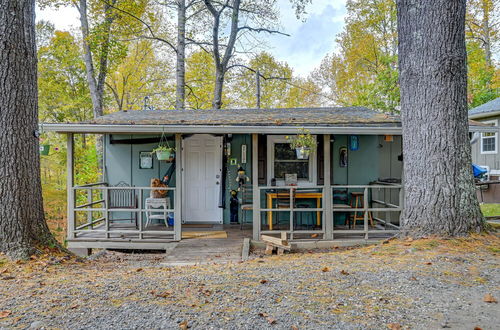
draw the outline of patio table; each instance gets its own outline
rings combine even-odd
[[[317,208],[321,208],[321,200],[324,195],[320,192],[298,192],[293,194],[294,199],[316,199],[316,204]],[[273,203],[273,199],[277,199],[278,193],[276,192],[266,192],[267,202],[267,208],[271,210]],[[273,230],[272,216],[272,212],[268,211],[267,219],[268,221],[269,230]],[[321,225],[321,211],[317,211],[316,225],[319,226]],[[291,193],[279,193],[281,199],[282,198],[289,198]]]

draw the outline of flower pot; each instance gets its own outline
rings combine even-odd
[[[171,156],[171,151],[156,151],[156,155],[158,160],[168,160]]]
[[[44,145],[40,145],[39,148],[40,155],[48,155],[50,150],[50,145],[46,144]]]
[[[302,147],[298,148],[296,148],[296,153],[297,159],[309,159],[310,152],[310,148]]]

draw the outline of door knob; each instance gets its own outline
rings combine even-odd
[[[216,184],[219,185],[219,181],[217,181]]]

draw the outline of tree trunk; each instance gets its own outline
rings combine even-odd
[[[221,51],[219,48],[219,39],[220,19],[224,9],[218,11],[209,0],[203,0],[208,10],[211,14],[213,18],[212,34],[213,46],[213,56],[216,70],[215,74],[214,95],[212,105],[214,109],[220,109],[222,106],[222,95],[225,75],[228,69],[229,62],[233,55],[235,43],[240,29],[238,25],[241,0],[233,0],[231,12],[231,22],[230,31],[226,46],[223,54],[221,57]]]
[[[471,149],[468,137],[466,56],[465,39],[465,12],[466,0],[438,0],[430,1],[408,0],[397,0],[398,17],[399,57],[403,135],[404,170],[404,209],[402,217],[402,234],[413,237],[421,237],[429,235],[450,236],[461,235],[482,230],[485,225],[476,196],[471,167]]]
[[[34,253],[37,248],[57,244],[50,232],[44,218],[40,172],[39,142],[34,133],[38,128],[37,83],[37,72],[35,36],[35,0],[0,0],[0,143],[0,213],[0,251],[14,258],[25,258]]]
[[[80,16],[81,29],[82,35],[83,56],[85,64],[87,76],[87,81],[89,85],[90,94],[93,106],[93,113],[95,119],[98,116],[102,115],[102,96],[99,96],[99,91],[97,83],[96,78],[91,49],[88,41],[90,36],[88,19],[87,12],[87,0],[79,0],[79,4],[78,8]]]
[[[485,59],[488,66],[490,67],[492,66],[491,53],[491,39],[490,34],[491,36],[490,19],[490,9],[491,11],[490,5],[488,1],[483,1],[482,6],[483,16],[482,21],[483,37],[484,41]]]
[[[185,40],[186,18],[186,0],[178,0],[178,7],[177,11],[178,19],[177,36],[176,59],[176,109],[182,110],[185,109]]]
[[[213,104],[213,108],[216,109],[221,109],[222,105],[222,97],[224,81],[224,73],[222,69],[216,69],[215,80],[214,93]]]

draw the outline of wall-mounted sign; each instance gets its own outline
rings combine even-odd
[[[247,146],[248,145],[245,144],[241,145],[241,162],[242,164],[246,164],[247,162]]]
[[[139,154],[139,168],[142,169],[152,169],[153,167],[153,156],[151,152],[149,151],[141,151]]]

